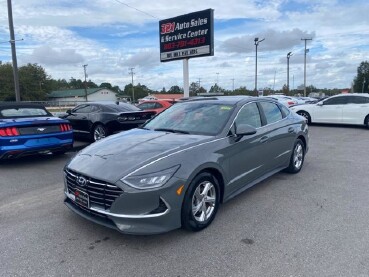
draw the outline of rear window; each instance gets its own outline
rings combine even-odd
[[[42,108],[32,107],[9,107],[7,108],[2,108],[0,111],[0,117],[3,118],[11,118],[15,117],[19,118],[24,117],[37,117],[48,116],[52,115],[49,112]]]
[[[140,111],[140,109],[135,106],[134,106],[130,104],[125,103],[121,103],[118,105],[114,104],[104,105],[105,108],[113,112],[118,112],[135,111]]]

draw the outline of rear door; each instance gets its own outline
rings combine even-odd
[[[262,115],[265,126],[261,127],[264,131],[264,135],[262,139],[264,143],[263,152],[265,153],[264,158],[266,162],[266,171],[269,172],[282,167],[288,164],[295,139],[296,133],[293,122],[288,119],[287,116],[290,111],[283,111],[281,106],[279,104],[271,102],[260,102],[259,104],[261,108]]]
[[[348,124],[364,124],[364,120],[365,118],[369,113],[369,97],[352,95],[353,96],[346,96],[347,100],[347,104],[344,105],[342,111],[343,123]]]

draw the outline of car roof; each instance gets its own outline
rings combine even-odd
[[[349,93],[347,94],[339,94],[328,97],[328,98],[341,97],[357,96],[369,97],[369,94],[365,93]]]
[[[239,95],[241,96],[222,96],[202,97],[197,97],[181,98],[179,102],[199,102],[197,101],[205,102],[212,101],[221,103],[234,105],[242,102],[247,102],[259,98],[257,97]]]

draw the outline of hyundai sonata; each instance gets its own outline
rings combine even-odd
[[[114,135],[92,144],[77,154],[65,167],[65,204],[72,210],[83,217],[97,223],[131,234],[151,234],[164,232],[181,227],[195,232],[207,227],[213,220],[221,203],[229,200],[246,189],[281,170],[296,173],[301,170],[308,147],[308,127],[304,118],[292,112],[282,104],[267,98],[224,96],[224,97],[191,99],[174,105],[161,113],[141,127]]]

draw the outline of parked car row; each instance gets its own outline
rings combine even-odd
[[[295,105],[289,108],[282,102],[290,99],[279,97],[262,97],[232,96],[186,99],[166,108],[158,113],[149,109],[144,111],[130,104],[102,103],[84,103],[67,112],[62,119],[54,117],[41,105],[14,103],[0,105],[0,158],[11,158],[37,153],[63,153],[73,146],[73,132],[87,135],[97,141],[78,153],[64,168],[64,185],[65,203],[72,211],[96,223],[130,234],[146,234],[161,233],[181,227],[193,231],[202,230],[212,223],[221,204],[266,178],[282,170],[295,174],[301,170],[309,146],[308,123],[336,123],[364,125],[369,126],[369,94],[350,94],[330,97],[314,104]]]

